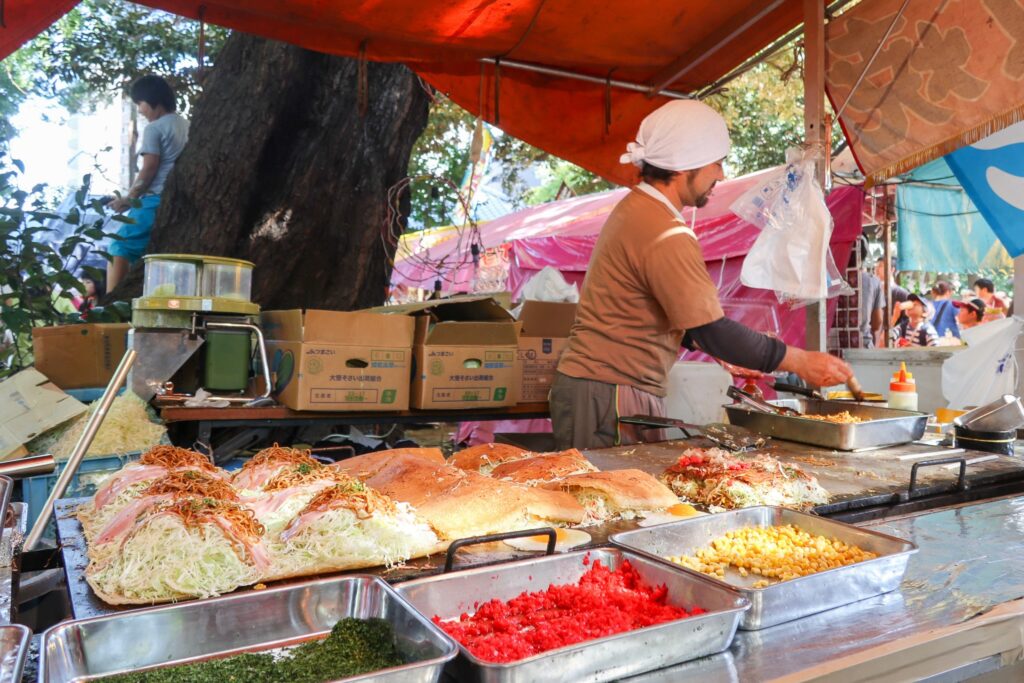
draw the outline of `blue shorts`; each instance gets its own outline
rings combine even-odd
[[[157,208],[160,203],[160,195],[146,195],[141,198],[141,207],[134,207],[127,212],[126,217],[133,220],[133,223],[122,223],[117,233],[118,239],[113,239],[107,252],[114,256],[119,256],[125,258],[131,263],[137,261],[144,255],[149,242],[151,230],[154,222]]]

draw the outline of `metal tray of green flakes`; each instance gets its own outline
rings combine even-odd
[[[444,664],[457,655],[457,645],[435,625],[415,612],[392,588],[379,578],[355,574],[204,600],[132,611],[127,613],[62,623],[45,632],[41,648],[38,683],[81,682],[133,671],[194,663],[244,653],[255,653],[285,648],[326,635],[337,622],[348,617],[384,619],[392,627],[402,665],[337,680],[349,682],[430,683],[438,681]]]

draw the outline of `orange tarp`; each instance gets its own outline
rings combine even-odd
[[[802,21],[800,0],[508,0],[143,0],[141,4],[323,52],[380,61],[403,61],[465,108],[484,117],[511,134],[618,182],[630,182],[636,174],[617,160],[643,116],[665,100],[640,93],[503,67],[498,78],[494,65],[481,70],[479,58],[499,58],[646,85],[658,83],[686,69],[686,73],[672,79],[667,88],[688,93],[715,80]],[[6,28],[0,29],[0,57],[5,56],[76,4],[72,0],[5,0]]]
[[[1024,4],[1019,0],[917,0],[904,8],[901,0],[876,0],[858,5],[830,23],[826,48],[830,67],[826,75],[828,93],[837,108],[842,107],[870,62],[870,66],[840,120],[860,167],[871,182],[879,182],[986,137],[1011,124],[1024,120]],[[890,25],[894,29],[877,50]]]

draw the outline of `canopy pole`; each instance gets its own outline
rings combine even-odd
[[[500,68],[505,69],[516,69],[546,75],[566,78],[638,92],[647,93],[651,92],[649,86],[616,79],[586,75],[562,69],[505,59],[500,59]],[[695,99],[691,94],[661,88],[656,94],[676,99]],[[482,58],[478,61],[483,64],[498,65],[499,59],[494,58]]]
[[[824,41],[825,3],[820,0],[802,0],[803,7],[805,44],[804,55],[804,102],[805,143],[809,149],[820,148],[826,139],[823,129],[824,115],[824,66],[825,58]],[[827,308],[823,299],[806,306],[806,328],[805,347],[812,351],[827,351]],[[820,187],[825,188],[825,163],[819,163],[815,168]]]
[[[889,328],[892,322],[894,312],[893,308],[892,285],[894,278],[892,270],[892,225],[889,213],[889,206],[888,195],[889,187],[883,187],[885,192],[883,232],[884,246],[883,282],[885,307],[882,333],[882,348],[888,348],[890,344]]]

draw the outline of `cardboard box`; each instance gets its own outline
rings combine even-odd
[[[518,399],[522,403],[547,402],[550,387],[553,382],[559,359],[567,344],[570,331],[575,318],[577,304],[533,301],[525,301],[519,317],[522,328],[518,344],[517,357],[520,369]]]
[[[34,361],[35,368],[61,389],[106,387],[126,351],[127,333],[131,326],[127,323],[92,323],[51,327],[40,327],[32,329]]]
[[[519,326],[510,313],[490,297],[463,297],[392,307],[388,311],[414,316],[416,323],[414,354],[415,362],[411,394],[411,407],[422,409],[450,409],[499,407],[515,405],[518,374],[516,357]]]
[[[28,368],[0,382],[0,460],[22,457],[29,454],[23,445],[52,428],[83,414],[86,410],[86,406],[64,392],[36,369]]]
[[[405,411],[409,406],[414,320],[404,316],[388,316],[365,312],[344,312],[296,309],[279,311],[266,311],[261,314],[261,323],[268,349],[276,398],[285,405],[295,410],[330,411]]]

